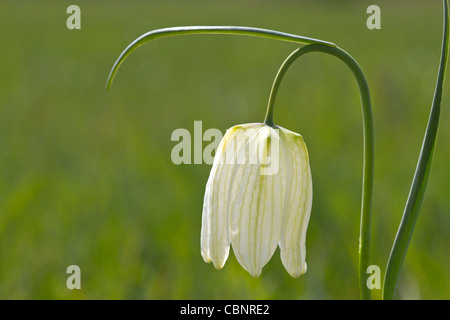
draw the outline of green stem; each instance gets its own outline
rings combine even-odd
[[[351,69],[359,87],[361,100],[363,120],[364,151],[363,174],[363,182],[360,229],[359,248],[359,275],[360,293],[362,299],[371,299],[371,292],[366,283],[368,277],[367,268],[370,264],[370,244],[371,222],[371,212],[373,192],[374,158],[374,135],[373,120],[369,88],[365,77],[361,69],[355,60],[350,55],[340,48],[314,44],[303,47],[296,50],[286,59],[280,68],[273,84],[269,99],[266,117],[264,122],[268,125],[273,125],[273,118],[274,102],[282,79],[290,66],[296,59],[309,52],[320,52],[329,54],[338,58],[342,61]]]
[[[421,150],[411,187],[402,218],[389,258],[385,275],[383,289],[383,299],[392,299],[398,278],[412,235],[424,195],[430,171],[436,140],[438,131],[441,103],[443,85],[448,55],[449,27],[449,23],[448,2],[444,0],[444,25],[441,55],[437,81],[433,100],[429,118]]]
[[[118,69],[127,56],[138,47],[152,40],[159,38],[179,35],[202,34],[226,34],[239,35],[254,36],[284,41],[306,44],[321,44],[329,46],[335,46],[333,43],[317,39],[286,33],[270,30],[257,28],[234,26],[185,26],[183,27],[175,27],[153,30],[140,36],[129,45],[121,54],[116,61],[111,70],[107,80],[107,90],[111,87],[113,80]]]

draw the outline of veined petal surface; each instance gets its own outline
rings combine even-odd
[[[259,124],[241,129],[240,141],[244,135],[246,147],[241,149],[239,156],[246,159],[245,163],[239,165],[232,183],[230,198],[230,236],[233,250],[239,263],[254,277],[259,276],[264,265],[269,261],[277,247],[280,239],[281,223],[281,216],[283,205],[283,197],[285,190],[281,171],[278,167],[280,154],[279,149],[273,147],[280,143],[277,130],[271,127]],[[267,164],[277,170],[267,170]],[[251,158],[257,158],[256,163]],[[245,152],[245,158],[241,154]]]
[[[272,127],[259,123],[253,123],[235,126],[227,131],[218,148],[206,187],[202,217],[201,248],[202,256],[206,262],[212,262],[217,269],[222,268],[228,258],[230,242],[239,263],[254,277],[259,276],[264,266],[271,258],[279,244],[282,262],[289,274],[295,278],[306,272],[305,254],[305,238],[310,215],[312,199],[312,182],[307,149],[302,137],[298,134],[277,126]]]
[[[286,166],[287,170],[288,184],[283,214],[280,247],[281,261],[290,275],[295,278],[306,272],[306,249],[305,245],[306,237],[306,233],[310,217],[312,201],[312,183],[308,152],[305,144],[301,135],[295,133],[281,127],[281,144],[286,145]]]

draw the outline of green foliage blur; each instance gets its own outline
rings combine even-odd
[[[352,55],[364,69],[371,91],[375,121],[376,157],[372,237],[372,263],[380,266],[383,275],[408,193],[429,113],[438,68],[442,31],[442,1],[376,1],[381,9],[381,31],[366,28],[367,7],[375,1],[182,1],[76,1],[81,9],[81,30],[66,29],[68,1],[1,1],[0,12],[0,299],[358,299],[357,261],[362,167],[362,126],[358,90],[350,71],[337,59],[319,54],[305,56],[294,64],[284,79],[276,104],[275,123],[303,135],[309,149],[314,187],[314,201],[307,237],[307,274],[293,280],[282,267],[278,249],[259,278],[252,278],[237,262],[232,252],[224,268],[218,272],[200,256],[200,232],[203,195],[210,168],[208,164],[175,165],[171,162],[172,132],[179,127],[193,132],[194,121],[203,120],[203,131],[213,127],[224,131],[235,124],[263,121],[272,81],[284,58],[298,46],[294,44],[240,36],[200,35],[159,39],[138,49],[124,62],[110,91],[105,90],[106,77],[116,58],[131,41],[145,32],[162,27],[189,25],[239,25],[272,29],[332,41]],[[444,92],[440,129],[428,187],[396,292],[396,299],[450,299],[450,166],[450,86]],[[81,290],[66,289],[67,267],[74,264],[81,268]],[[374,298],[380,298],[381,290],[373,290]]]

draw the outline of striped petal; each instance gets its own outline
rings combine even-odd
[[[227,131],[218,148],[206,187],[202,217],[201,248],[202,256],[206,262],[212,262],[217,269],[222,268],[228,258],[230,242],[239,263],[254,277],[259,276],[264,266],[271,258],[279,244],[282,262],[289,274],[295,278],[306,272],[305,254],[305,238],[310,215],[312,199],[312,182],[307,149],[301,136],[283,128],[254,123],[235,126]]]
[[[236,162],[233,157],[239,149],[243,147],[243,142],[234,140],[238,126],[235,126],[227,131],[219,145],[217,151],[207,184],[205,193],[202,217],[201,244],[201,252],[203,259],[207,262],[213,262],[215,268],[220,269],[224,266],[229,254],[230,239],[229,234],[229,200],[232,181],[235,175],[237,169]]]
[[[289,274],[293,277],[297,277],[306,272],[306,261],[305,263],[306,251],[305,244],[307,228],[310,216],[312,201],[312,182],[307,149],[302,136],[281,127],[281,147],[286,156],[285,158],[287,171],[287,190],[282,219],[280,249],[282,262]]]
[[[228,230],[228,211],[225,199],[229,190],[233,170],[230,166],[219,161],[224,150],[224,139],[218,146],[218,152],[212,167],[205,191],[202,219],[201,240],[201,252],[203,259],[207,262],[213,262],[215,268],[220,269],[224,266],[229,254],[229,250],[230,242]]]
[[[264,151],[279,140],[276,130],[268,126],[257,124],[241,128],[239,140],[244,139],[246,148],[240,150],[239,158],[246,158],[245,164],[239,164],[232,184],[230,198],[230,236],[233,250],[239,263],[254,277],[259,276],[264,265],[269,261],[277,247],[280,239],[281,223],[281,217],[284,189],[283,180],[279,170],[274,174],[267,174],[262,165],[263,158],[268,156]],[[279,153],[271,154],[272,163],[278,161]],[[258,164],[251,160],[256,157],[258,158]],[[260,154],[255,155],[256,151]]]

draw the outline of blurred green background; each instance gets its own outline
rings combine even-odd
[[[303,135],[310,152],[314,189],[314,201],[307,237],[308,272],[298,279],[291,279],[280,262],[278,249],[257,280],[251,277],[237,262],[232,253],[221,272],[203,261],[200,254],[200,233],[203,196],[210,165],[175,165],[171,162],[172,132],[179,127],[193,132],[194,120],[203,120],[203,130],[217,128],[223,131],[236,124],[263,120],[271,83],[281,62],[298,45],[270,40],[235,36],[201,35],[160,39],[140,48],[123,63],[111,91],[105,91],[105,80],[114,61],[129,43],[144,32],[163,27],[187,25],[241,25],[273,29],[333,41],[354,56],[364,70],[371,89],[376,131],[376,159],[372,238],[372,263],[380,266],[383,274],[405,203],[427,121],[438,67],[442,29],[442,1],[179,1],[1,1],[0,12],[0,299],[358,299],[357,260],[362,164],[362,122],[357,88],[350,72],[337,59],[319,54],[305,56],[291,67],[280,90],[275,113],[275,123]],[[395,295],[399,299],[450,299],[450,185],[450,97],[445,89],[440,130],[428,188]],[[366,8],[373,3],[381,6],[381,30],[366,29]],[[73,263],[81,267],[81,290],[66,289],[66,268]],[[81,7],[81,30],[66,29],[67,7],[72,3]],[[380,298],[380,290],[374,290],[374,298]]]

